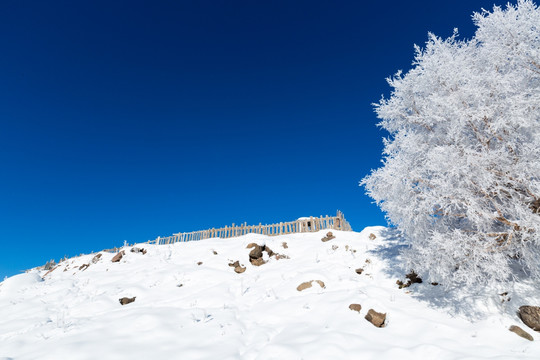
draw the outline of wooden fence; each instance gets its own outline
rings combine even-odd
[[[178,242],[197,241],[212,238],[230,238],[254,233],[272,236],[295,233],[314,232],[325,229],[331,229],[347,231],[352,231],[350,224],[346,221],[342,212],[338,211],[335,217],[326,216],[303,218],[298,219],[294,221],[271,224],[247,225],[246,223],[239,225],[226,226],[222,228],[182,233],[178,233],[167,237],[159,237],[149,241],[146,243],[163,245],[164,244],[170,244]]]

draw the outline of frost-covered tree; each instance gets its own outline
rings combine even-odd
[[[384,141],[383,166],[362,180],[361,184],[386,214],[388,220],[404,233],[411,246],[403,254],[409,268],[447,284],[471,284],[494,280],[500,281],[511,280],[519,270],[540,280],[540,9],[530,0],[519,0],[515,6],[509,4],[505,9],[499,7],[472,15],[477,28],[473,38],[467,41],[458,41],[456,29],[450,38],[442,39],[430,33],[424,50],[417,47],[412,69],[405,74],[399,72],[387,81],[393,89],[390,98],[382,100],[374,106],[382,127],[391,135]]]

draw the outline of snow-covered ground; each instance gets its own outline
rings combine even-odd
[[[271,237],[250,235],[229,239],[215,239],[170,245],[138,245],[148,250],[146,254],[130,252],[131,247],[126,248],[126,255],[117,263],[110,262],[114,254],[104,253],[96,263],[92,263],[95,254],[65,260],[52,272],[34,270],[5,280],[0,285],[0,359],[319,359],[540,359],[540,336],[520,322],[514,311],[521,305],[540,305],[540,291],[525,283],[508,290],[508,295],[500,295],[501,289],[480,289],[476,294],[460,293],[458,289],[442,298],[443,288],[424,282],[399,290],[395,280],[405,280],[397,254],[401,241],[382,227],[370,227],[360,233],[333,231],[336,238],[326,242],[320,241],[327,231]],[[250,243],[265,244],[275,252],[290,257],[278,259],[264,255],[267,262],[258,267],[249,263]],[[369,309],[387,314],[386,326],[379,329],[364,319]],[[519,325],[535,337],[533,343],[507,331],[510,325]],[[300,283],[321,279],[325,288],[314,282],[312,287],[301,291],[296,290]],[[245,273],[237,273],[228,264],[237,260],[246,267]],[[137,297],[133,303],[122,306],[118,300],[124,297]],[[361,304],[361,312],[349,310],[349,304]],[[85,264],[91,264],[85,269],[78,269]],[[354,270],[364,268],[360,275]]]

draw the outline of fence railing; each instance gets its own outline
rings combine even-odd
[[[212,238],[228,238],[240,236],[252,233],[273,236],[295,233],[314,232],[325,229],[331,229],[347,231],[352,231],[350,224],[346,221],[342,211],[337,211],[337,215],[333,216],[301,218],[294,221],[271,224],[247,225],[247,223],[236,225],[234,223],[230,226],[226,226],[222,228],[214,228],[206,230],[173,234],[172,236],[163,237],[159,237],[153,240],[150,240],[146,243],[163,245],[164,244],[170,244],[178,242],[197,241]]]

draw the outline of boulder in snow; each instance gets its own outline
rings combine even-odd
[[[91,262],[94,264],[95,264],[99,261],[102,256],[102,255],[103,254],[100,253],[96,254],[93,258]]]
[[[131,252],[136,253],[140,253],[144,255],[147,253],[147,250],[143,248],[133,247],[131,250]]]
[[[534,338],[528,333],[518,326],[514,325],[513,325],[508,329],[512,332],[516,333],[517,335],[530,341],[534,341]]]
[[[119,301],[121,305],[125,305],[131,303],[135,301],[136,297],[128,298],[129,297],[124,297],[120,299],[119,300]]]
[[[376,239],[376,235],[372,233],[369,234],[369,239],[371,240],[375,240]]]
[[[521,306],[519,309],[518,314],[523,323],[529,327],[536,331],[540,331],[540,307],[536,306]]]
[[[115,262],[119,262],[125,254],[125,251],[123,250],[119,252],[112,258],[111,262],[112,260],[113,264]]]
[[[372,309],[369,309],[368,313],[365,317],[365,319],[373,324],[374,326],[379,327],[385,327],[386,313],[379,313]]]
[[[243,267],[239,265],[240,266],[236,266],[234,269],[235,272],[238,273],[242,273],[246,271],[246,267]]]
[[[350,304],[349,307],[350,310],[360,312],[361,310],[361,305],[359,304]]]

